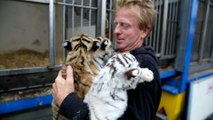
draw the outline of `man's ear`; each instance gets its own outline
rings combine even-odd
[[[143,28],[141,31],[141,37],[144,39],[149,36],[149,34],[151,31],[150,27],[145,27],[147,28]]]

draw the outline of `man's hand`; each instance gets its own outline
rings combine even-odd
[[[67,70],[66,71],[67,73],[66,80],[62,77],[61,70],[58,74],[58,75],[55,80],[55,83],[52,84],[53,89],[52,90],[54,98],[58,105],[60,106],[63,101],[67,95],[71,93],[72,92],[74,92],[74,85],[73,70],[71,66],[67,66]]]

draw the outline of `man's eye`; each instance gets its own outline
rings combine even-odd
[[[126,29],[130,26],[129,25],[124,23],[120,25],[122,26],[122,27]]]

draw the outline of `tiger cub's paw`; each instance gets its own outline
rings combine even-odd
[[[154,79],[153,72],[147,68],[141,68],[141,73],[142,81],[141,82],[147,81],[148,82],[152,81]]]

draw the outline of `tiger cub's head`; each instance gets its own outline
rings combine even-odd
[[[91,37],[86,34],[82,34],[80,35],[72,38],[68,41],[65,41],[64,43],[64,47],[67,51],[68,52],[66,62],[72,65],[71,63],[80,63],[82,64],[77,64],[82,66],[86,65],[83,63],[88,63],[89,61],[98,60],[97,62],[102,62],[100,61],[104,62],[99,64],[102,66],[107,62],[107,61],[114,53],[114,51],[112,45],[111,40],[105,37],[100,36],[95,38]]]
[[[86,34],[81,34],[80,36],[74,37],[69,40],[64,42],[64,45],[63,45],[65,49],[69,52],[73,52],[82,51],[87,53],[91,53],[92,51],[92,53],[97,52],[96,54],[100,54],[100,56],[102,52],[103,56],[105,54],[111,54],[112,51],[113,53],[113,49],[111,41],[108,38],[100,36],[95,38],[91,37]],[[79,56],[82,54],[78,54]]]
[[[70,40],[65,41],[64,44],[64,48],[68,51],[75,51],[84,50],[84,52],[96,51],[99,47],[100,49],[100,45],[101,43],[99,41],[94,38],[90,37],[86,34],[82,34],[76,37],[70,38]]]
[[[64,47],[67,51],[67,57],[65,62],[62,68],[62,75],[65,79],[66,75],[66,69],[67,65],[71,65],[73,69],[74,75],[75,86],[75,90],[77,94],[80,99],[83,99],[85,94],[86,94],[92,83],[94,78],[98,73],[102,67],[106,64],[107,60],[114,54],[114,51],[110,39],[103,37],[91,37],[85,34],[83,34],[76,37],[71,38],[69,41],[65,41],[64,43]]]

